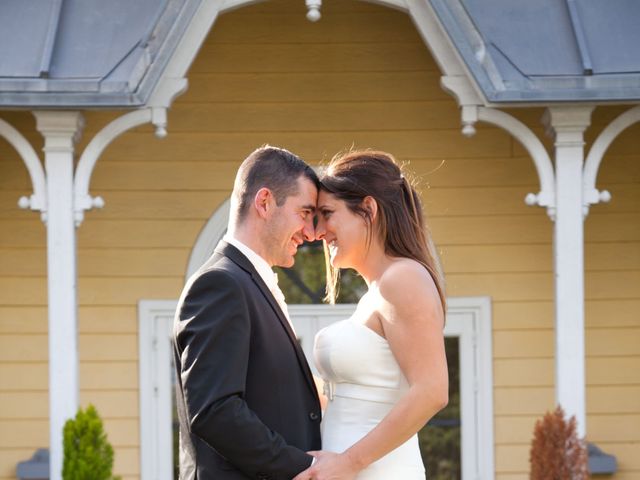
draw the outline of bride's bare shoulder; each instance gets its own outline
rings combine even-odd
[[[404,284],[417,281],[422,282],[433,282],[429,273],[423,265],[414,259],[406,258],[398,258],[393,260],[385,270],[380,279],[380,284],[390,284],[394,285],[399,283]]]
[[[410,299],[415,301],[416,295],[422,298],[438,298],[438,293],[434,281],[430,274],[424,266],[415,260],[407,258],[400,258],[394,260],[387,268],[384,272],[379,281],[379,287],[380,293],[390,301],[396,300],[401,302],[405,300]]]

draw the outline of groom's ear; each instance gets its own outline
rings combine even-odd
[[[366,196],[362,202],[362,207],[367,213],[372,225],[377,217],[378,209],[377,201],[371,196]]]
[[[274,205],[275,201],[273,194],[269,188],[263,187],[256,194],[254,198],[254,206],[260,218],[267,219]]]

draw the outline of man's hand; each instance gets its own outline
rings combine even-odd
[[[353,480],[361,469],[349,456],[346,452],[341,454],[331,452],[319,451],[306,452],[315,458],[313,465],[306,470],[297,475],[293,480]]]

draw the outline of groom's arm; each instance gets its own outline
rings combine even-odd
[[[181,378],[191,433],[200,438],[222,455],[237,468],[254,479],[260,474],[270,475],[274,479],[289,479],[312,464],[312,457],[299,449],[287,444],[282,436],[268,428],[247,405],[244,399],[245,380],[248,366],[250,342],[250,323],[246,300],[242,289],[234,277],[226,271],[212,270],[195,281],[185,299],[180,313],[181,325],[176,340],[181,353]],[[291,418],[293,422],[306,420]]]

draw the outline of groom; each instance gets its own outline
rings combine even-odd
[[[297,249],[305,240],[315,240],[313,221],[319,181],[313,170],[298,157],[284,149],[267,146],[252,152],[239,168],[233,189],[228,231],[212,256],[187,282],[177,308],[173,331],[173,347],[177,378],[177,407],[180,425],[180,480],[188,480],[281,480],[290,479],[311,465],[313,459],[305,451],[320,450],[320,405],[311,372],[295,336],[272,266],[292,267]]]

